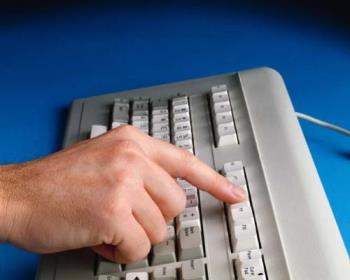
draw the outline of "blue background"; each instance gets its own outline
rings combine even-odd
[[[72,99],[108,92],[129,89],[194,78],[260,66],[269,66],[278,70],[284,77],[296,110],[321,118],[345,127],[350,127],[350,81],[349,25],[342,13],[344,4],[340,1],[335,1],[334,7],[320,1],[293,2],[267,1],[263,3],[224,1],[217,0],[212,2],[198,1],[126,2],[98,1],[73,2],[61,1],[46,3],[38,1],[18,1],[14,4],[2,4],[0,14],[0,163],[9,163],[30,160],[58,150],[61,144],[66,118],[67,109]],[[348,138],[302,121],[302,127],[348,250],[350,246],[350,142]],[[38,256],[3,244],[0,248],[0,279],[34,279]]]

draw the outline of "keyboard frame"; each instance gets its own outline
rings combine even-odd
[[[242,160],[244,165],[251,195],[255,198],[252,202],[263,250],[265,264],[269,280],[288,279],[347,279],[350,274],[348,256],[326,196],[299,124],[282,78],[275,70],[268,68],[259,68],[250,70],[176,83],[75,100],[71,107],[63,145],[65,147],[87,138],[92,124],[109,124],[114,97],[128,97],[147,96],[153,98],[175,96],[177,92],[186,93],[190,98],[190,102],[195,150],[199,157],[217,170],[221,170],[224,163],[229,161]],[[240,145],[214,148],[207,98],[203,96],[208,93],[212,85],[228,84],[235,123]],[[95,279],[91,272],[95,263],[94,254],[88,249],[79,250],[42,256],[36,280],[46,280]],[[209,224],[210,234],[205,239],[205,248],[211,252],[204,260],[214,269],[208,271],[208,279],[221,280],[234,279],[233,269],[223,267],[220,255],[216,256],[209,236],[220,233],[209,223],[213,222],[209,219],[202,222]],[[203,218],[211,215],[210,209],[217,207],[219,202],[204,192],[200,192],[200,201],[209,206],[201,209]],[[227,259],[231,260],[235,258],[226,245]],[[224,236],[227,243],[229,236]]]

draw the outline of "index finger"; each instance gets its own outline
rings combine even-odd
[[[157,145],[151,151],[153,159],[168,172],[171,176],[183,179],[200,189],[209,193],[215,197],[227,203],[235,203],[241,201],[245,198],[245,193],[243,189],[233,184],[220,174],[199,159],[191,153],[174,145],[156,139],[153,144]]]
[[[126,134],[135,141],[137,141],[140,146],[148,156],[169,173],[173,177],[184,179],[198,188],[209,193],[215,197],[227,203],[235,203],[241,201],[245,198],[245,191],[239,187],[234,185],[221,175],[191,153],[181,148],[158,139],[153,138],[136,129]]]

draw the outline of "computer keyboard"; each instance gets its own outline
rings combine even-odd
[[[249,197],[243,202],[232,205],[225,204],[181,179],[176,179],[186,194],[187,200],[186,210],[167,225],[167,240],[153,246],[149,255],[142,260],[124,265],[112,263],[95,254],[89,248],[43,256],[37,275],[37,280],[205,280],[267,280],[282,280],[286,279],[307,280],[350,279],[349,259],[332,213],[297,120],[281,76],[273,69],[261,68],[229,74],[76,100],[72,104],[64,142],[65,147],[85,139],[95,137],[124,124],[130,124],[154,137],[171,143],[189,151],[222,174],[229,180],[245,189]]]

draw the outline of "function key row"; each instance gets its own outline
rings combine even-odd
[[[231,246],[232,252],[237,253],[237,257],[235,261],[235,269],[239,280],[246,280],[250,279],[261,280],[266,280],[266,278],[262,256],[259,243],[257,230],[252,207],[249,198],[245,201],[231,205],[229,204],[225,205],[229,229],[229,233],[231,241]],[[222,172],[225,177],[234,184],[239,186],[244,189],[247,195],[249,195],[243,163],[239,161],[224,163]]]
[[[232,113],[231,105],[228,90],[226,85],[219,85],[211,88],[210,100],[212,120],[213,122],[214,132],[216,144],[217,147],[225,146],[234,144],[238,144],[238,141]]]

